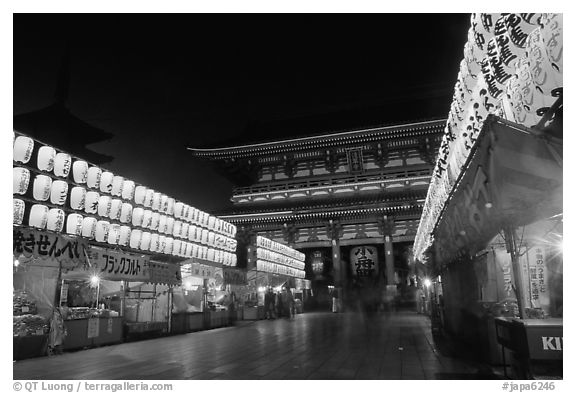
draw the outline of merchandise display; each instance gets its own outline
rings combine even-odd
[[[24,291],[14,291],[13,296],[13,337],[38,336],[47,335],[49,330],[48,319],[36,314],[37,310],[35,301]]]

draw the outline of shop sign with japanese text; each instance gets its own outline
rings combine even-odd
[[[147,282],[150,278],[149,267],[150,261],[148,256],[135,255],[119,251],[96,248],[89,248],[88,255],[90,264],[93,270],[99,272],[100,277],[109,280],[117,280],[140,281]]]
[[[78,266],[84,265],[86,261],[85,251],[88,247],[88,242],[84,239],[48,232],[40,231],[28,228],[17,227],[13,227],[13,255],[16,257],[23,255],[27,257],[39,258],[44,260],[49,259],[60,262],[64,269],[72,269]]]
[[[246,272],[240,269],[223,267],[224,284],[243,285],[247,285],[247,277]]]

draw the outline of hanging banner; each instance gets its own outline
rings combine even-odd
[[[149,275],[150,277],[149,282],[154,284],[177,285],[181,285],[182,281],[182,278],[180,270],[180,265],[176,264],[166,263],[154,261],[149,261]]]
[[[49,259],[61,263],[63,269],[72,269],[85,264],[86,260],[85,252],[88,248],[87,240],[49,232],[44,232],[32,229],[19,227],[13,227],[13,254],[15,258],[23,254],[26,257],[39,258],[45,260]]]
[[[243,270],[231,268],[224,267],[223,270],[224,280],[224,284],[229,285],[227,284],[240,285],[247,285],[247,276],[245,271]]]
[[[352,248],[350,255],[350,259],[352,266],[352,272],[354,276],[361,277],[371,277],[375,276],[378,272],[378,258],[377,251],[376,247],[370,246],[361,246]]]
[[[363,166],[363,157],[361,148],[347,149],[347,154],[348,168],[350,173],[362,173],[364,169]]]
[[[550,303],[550,296],[548,290],[547,270],[545,262],[545,250],[543,246],[538,245],[529,249],[528,254],[529,272],[530,292],[529,290],[531,307],[536,308],[541,308],[545,310],[548,310]]]
[[[313,252],[311,260],[312,270],[314,274],[316,279],[321,279],[323,275],[324,269],[324,258],[323,254],[321,250],[317,250]]]
[[[92,247],[88,251],[89,263],[92,267],[91,270],[97,272],[101,278],[118,281],[119,280],[135,281],[148,282],[150,278],[149,268],[150,264],[149,256],[135,255],[127,253],[121,251],[102,249]]]

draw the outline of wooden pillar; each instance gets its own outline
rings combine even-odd
[[[505,235],[505,239],[508,251],[511,256],[511,263],[514,279],[514,287],[521,320],[526,318],[526,305],[525,303],[524,284],[521,271],[522,267],[520,263],[519,252],[517,241],[516,229],[508,228],[504,230]]]

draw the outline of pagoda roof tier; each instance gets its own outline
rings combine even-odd
[[[215,160],[261,156],[296,151],[309,150],[347,146],[386,140],[393,140],[436,135],[444,130],[446,119],[419,122],[363,129],[296,138],[234,146],[210,148],[202,148],[186,147],[192,154],[197,157]]]

